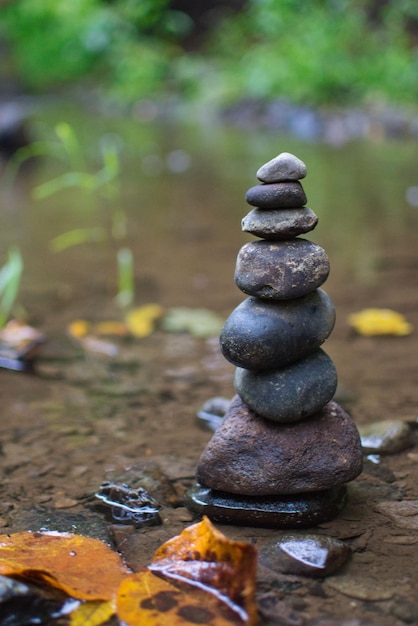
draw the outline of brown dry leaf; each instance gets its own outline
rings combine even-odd
[[[251,625],[256,623],[255,587],[257,551],[251,544],[230,540],[214,527],[208,518],[204,517],[202,521],[187,528],[178,536],[163,544],[155,554],[150,569],[159,575],[173,580],[186,582],[212,593],[225,602],[231,608],[239,614],[244,623]]]
[[[100,540],[64,533],[23,532],[10,535],[0,535],[0,575],[19,576],[29,579],[40,579],[57,588],[62,590],[71,597],[82,600],[111,600],[124,577],[130,572],[118,555]]]
[[[127,626],[183,626],[201,624],[208,626],[229,626],[249,624],[255,624],[243,619],[224,602],[214,595],[203,590],[186,585],[181,586],[172,584],[148,570],[126,577],[119,588],[117,600],[117,617]]]

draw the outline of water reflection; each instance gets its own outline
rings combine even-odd
[[[321,244],[331,258],[332,270],[331,280],[351,279],[367,285],[376,279],[376,270],[390,253],[392,245],[416,246],[414,232],[418,219],[418,209],[407,202],[406,191],[417,184],[418,145],[413,142],[353,142],[337,148],[266,133],[206,125],[199,128],[158,123],[141,123],[130,119],[93,117],[70,108],[56,108],[38,116],[34,130],[40,136],[50,136],[56,122],[66,120],[72,125],[93,162],[97,157],[97,147],[105,135],[116,137],[120,147],[123,207],[128,219],[128,244],[133,250],[138,281],[137,300],[142,302],[154,299],[165,305],[205,306],[227,312],[243,298],[233,283],[233,269],[238,248],[251,237],[241,233],[240,222],[248,210],[244,197],[246,189],[256,183],[255,174],[260,165],[282,151],[293,152],[308,164],[308,175],[303,184],[311,207],[319,217],[319,225],[309,238]],[[63,170],[57,161],[39,160],[21,174],[11,193],[3,189],[1,198],[2,228],[0,236],[2,258],[10,242],[19,245],[25,260],[25,286],[27,290],[59,290],[69,299],[92,295],[109,297],[115,293],[116,271],[114,263],[115,243],[111,241],[78,246],[54,255],[48,245],[52,238],[70,229],[103,226],[109,218],[107,207],[76,188],[59,192],[47,199],[35,201],[31,194],[33,188]]]

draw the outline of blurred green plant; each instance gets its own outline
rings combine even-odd
[[[55,140],[35,142],[17,151],[6,168],[5,177],[9,185],[24,161],[35,156],[46,156],[59,158],[71,169],[33,188],[33,197],[39,201],[70,188],[76,188],[81,192],[89,194],[93,204],[99,201],[107,210],[110,217],[110,227],[98,226],[90,228],[77,228],[61,233],[51,240],[50,245],[52,252],[60,252],[76,245],[101,242],[110,239],[117,243],[123,241],[127,234],[126,214],[122,207],[120,180],[120,166],[119,147],[111,137],[104,137],[100,144],[100,153],[101,167],[94,173],[89,172],[82,147],[71,125],[63,121],[55,126]],[[123,246],[116,253],[118,284],[117,302],[122,307],[128,307],[134,301],[134,268],[133,255],[129,249]]]
[[[23,267],[23,260],[20,252],[17,247],[11,247],[8,252],[8,256],[7,260],[0,270],[0,328],[4,327],[15,305],[19,291]]]
[[[185,48],[184,41],[196,26],[186,12],[173,9],[170,0],[74,0],[14,0],[1,7],[0,34],[9,44],[16,70],[28,89],[47,90],[82,80],[83,88],[95,85],[125,102],[134,102],[142,98],[162,98],[179,96],[187,100],[209,101],[220,105],[246,97],[265,98],[284,97],[294,102],[316,104],[384,102],[416,105],[418,96],[418,3],[414,0],[311,0],[248,0],[239,12],[217,11],[215,24],[193,49]]]

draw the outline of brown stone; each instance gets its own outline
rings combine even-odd
[[[239,289],[249,295],[261,298],[276,300],[298,298],[313,291],[325,282],[329,273],[329,261],[326,252],[318,245],[308,240],[300,238],[273,242],[264,240],[249,242],[242,247],[238,253],[235,271],[235,282]]]
[[[254,496],[305,493],[323,490],[351,481],[362,471],[362,452],[358,432],[353,421],[337,403],[331,401],[320,411],[306,420],[292,424],[278,424],[260,417],[250,409],[237,395],[231,403],[222,423],[208,444],[199,461],[196,480],[203,486],[231,493]]]

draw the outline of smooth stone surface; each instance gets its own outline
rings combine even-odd
[[[256,175],[259,180],[269,183],[290,180],[298,180],[304,178],[308,172],[305,163],[293,154],[287,152],[283,152],[259,168]]]
[[[280,240],[298,236],[313,230],[316,226],[318,222],[318,217],[310,208],[305,207],[290,209],[253,209],[243,218],[241,223],[243,231],[268,240]]]
[[[285,208],[298,208],[302,207],[306,204],[307,200],[305,193],[301,184],[297,181],[286,182],[266,184],[262,184],[251,187],[247,192],[245,198],[248,204],[260,208],[270,209]]]
[[[280,242],[256,241],[245,244],[238,253],[235,271],[235,282],[239,289],[249,295],[267,299],[277,300],[298,298],[320,287],[326,280],[329,274],[329,259],[324,249],[315,243],[302,238],[298,238]]]
[[[324,577],[337,571],[348,559],[351,552],[349,547],[341,541],[332,537],[316,534],[295,534],[287,533],[270,542],[259,550],[259,560],[260,564],[275,571],[293,575],[300,575],[312,577]]]
[[[341,487],[319,492],[278,497],[247,497],[214,490],[197,485],[186,494],[186,506],[197,513],[208,516],[214,522],[256,527],[277,528],[302,528],[309,527],[329,521],[337,516],[346,503],[346,487]]]
[[[234,381],[236,391],[243,401],[260,416],[282,423],[293,422],[303,419],[317,412],[328,402],[333,398],[337,387],[337,373],[333,362],[323,350],[319,349],[307,357],[289,366],[276,370],[255,373],[242,368],[237,368]]]
[[[335,309],[329,297],[323,290],[319,289],[309,294],[295,300],[271,301],[250,297],[245,300],[234,310],[226,321],[220,336],[220,345],[224,357],[236,366],[255,371],[281,368],[307,356],[318,348],[331,333],[335,322]]]
[[[400,420],[384,420],[368,424],[361,425],[359,428],[362,446],[365,453],[384,454],[394,454],[402,451],[414,444],[414,434],[410,426],[406,423]]]
[[[235,396],[220,426],[207,445],[198,463],[196,476],[199,483],[203,486],[231,493],[254,496],[275,495],[285,495],[325,490],[351,481],[362,471],[362,452],[358,432],[353,421],[337,403],[331,401],[319,412],[307,419],[291,424],[280,424],[260,417],[247,406],[239,397]]]

